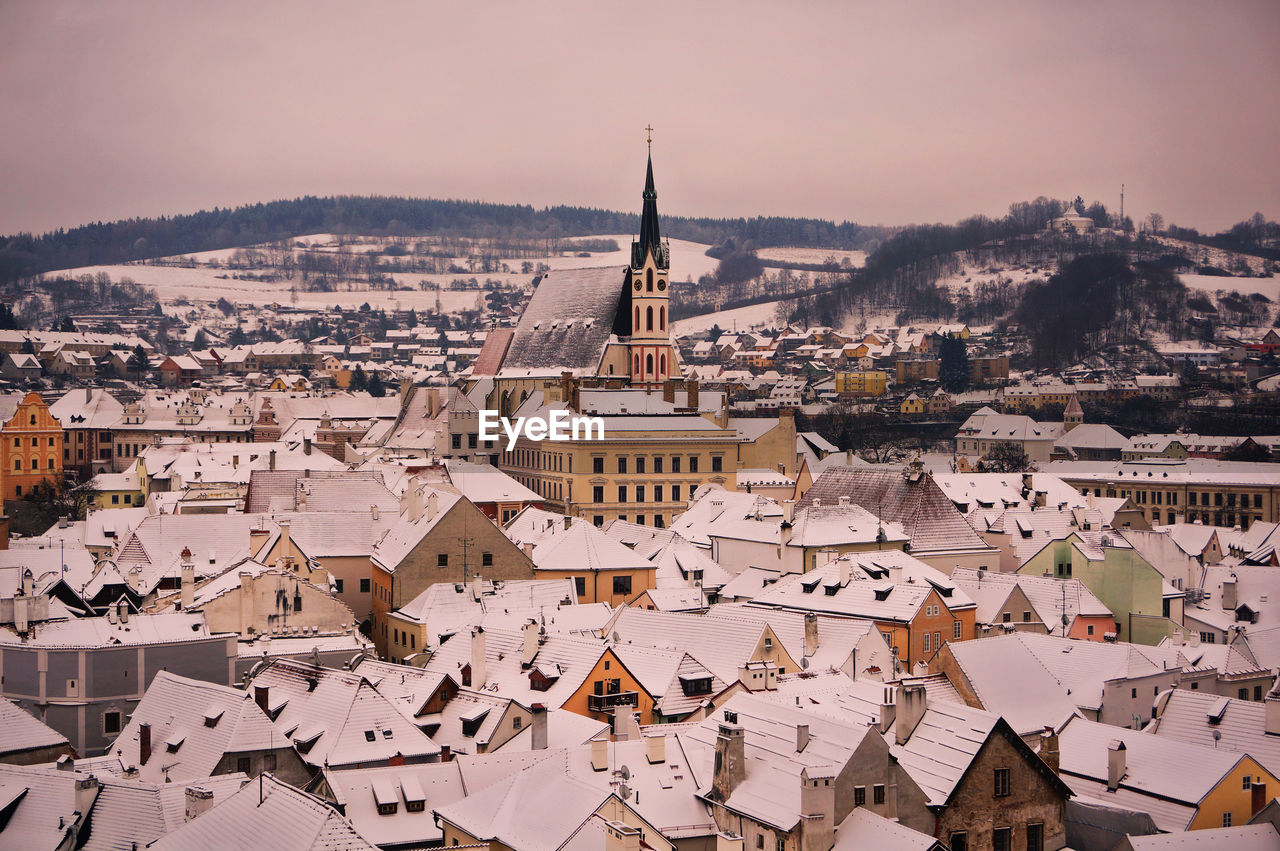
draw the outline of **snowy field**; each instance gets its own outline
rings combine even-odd
[[[865,265],[867,255],[866,251],[817,248],[783,247],[760,248],[756,253],[758,257],[763,260],[811,264],[822,264],[833,258],[838,264],[847,259],[851,267],[859,268]]]
[[[718,324],[723,331],[739,332],[762,328],[778,327],[777,306],[782,302],[772,301],[683,319],[672,323],[673,334],[678,337],[703,332]]]
[[[424,274],[416,272],[392,273],[398,285],[411,289],[371,289],[361,280],[336,283],[334,291],[314,292],[289,292],[294,281],[286,279],[270,282],[234,279],[233,274],[270,274],[271,269],[231,270],[223,266],[239,248],[233,248],[185,255],[164,260],[195,262],[191,267],[145,263],[85,267],[48,273],[51,277],[108,274],[114,282],[127,277],[155,291],[163,304],[213,302],[222,297],[240,305],[296,304],[300,308],[342,307],[355,308],[366,302],[375,308],[424,311],[438,306],[448,314],[474,308],[483,293],[477,290],[452,290],[446,288],[457,278],[495,279],[514,287],[528,287],[534,276],[517,272]],[[544,263],[554,270],[603,266],[623,266],[630,262],[631,235],[581,237],[617,240],[619,251],[594,253],[585,258],[570,254],[528,258],[532,263]],[[713,271],[718,261],[705,255],[706,245],[680,240],[670,240],[672,277],[675,286]],[[290,244],[306,243],[311,251],[333,252],[339,249],[337,238],[330,234],[314,234],[291,239]],[[355,254],[379,248],[386,240],[356,237],[345,247]],[[427,281],[442,289],[421,290],[420,282]],[[508,265],[518,270],[523,260],[508,260]],[[465,265],[465,258],[457,258],[459,265]]]
[[[1036,269],[1031,267],[1018,269],[964,267],[957,273],[939,278],[938,287],[954,292],[965,290],[973,292],[976,286],[984,284],[997,284],[1003,281],[1011,281],[1016,285],[1021,285],[1034,281],[1044,280],[1057,270],[1042,268]]]
[[[1234,291],[1244,294],[1260,293],[1273,301],[1280,301],[1280,277],[1261,278],[1255,277],[1226,277],[1196,274],[1180,274],[1181,281],[1188,287],[1213,293],[1220,290],[1227,292]]]

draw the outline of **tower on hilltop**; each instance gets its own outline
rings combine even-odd
[[[639,238],[633,242],[627,280],[632,309],[629,351],[631,384],[660,384],[678,370],[668,327],[670,286],[669,244],[661,239],[658,217],[651,152],[647,164]]]

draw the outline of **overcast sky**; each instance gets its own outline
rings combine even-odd
[[[1120,183],[1127,184],[1126,211],[1138,218],[1155,209],[1173,223],[1218,230],[1257,211],[1280,218],[1280,10],[1278,2],[895,2],[472,2],[73,2],[0,0],[0,232],[35,231],[99,220],[176,213],[311,194],[393,194],[639,210],[646,123],[655,126],[653,149],[661,213],[694,215],[802,215],[885,224],[955,220],[975,212],[1000,216],[1011,202],[1044,195],[1119,203]]]

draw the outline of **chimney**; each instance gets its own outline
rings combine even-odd
[[[276,471],[277,452],[274,448],[269,453],[269,471]]]
[[[1264,729],[1265,733],[1269,735],[1280,735],[1280,697],[1274,697],[1269,694],[1265,699],[1265,706]]]
[[[1191,631],[1189,634],[1187,643],[1194,648],[1200,646],[1200,633],[1197,631]]]
[[[603,771],[607,769],[609,764],[608,755],[609,740],[606,738],[597,738],[591,740],[591,762],[593,771]]]
[[[811,657],[817,653],[819,641],[818,628],[818,618],[815,612],[806,612],[804,616],[804,656]]]
[[[796,753],[802,753],[809,742],[810,736],[810,729],[808,724],[798,724],[796,728]]]
[[[663,390],[663,398],[664,402],[674,404],[675,384],[674,380],[668,379],[663,382],[662,388]]]
[[[186,789],[185,796],[184,821],[190,821],[204,814],[213,804],[213,791],[197,786],[191,786]]]
[[[254,685],[254,700],[258,707],[265,713],[269,715],[269,687],[264,685]]]
[[[745,759],[745,729],[735,724],[720,724],[716,744],[711,799],[721,802],[727,801],[733,792],[745,779],[746,774]]]
[[[1235,573],[1231,573],[1229,579],[1224,580],[1222,584],[1222,609],[1226,611],[1232,611],[1236,609],[1238,605],[1237,588],[1237,578]]]
[[[139,765],[145,765],[148,761],[152,753],[151,732],[151,724],[148,722],[143,722],[139,724]]]
[[[269,530],[262,528],[251,528],[249,534],[249,551],[251,557],[256,557],[269,536]]]
[[[885,685],[883,689],[880,711],[878,730],[881,734],[885,733],[894,725],[896,717],[896,708],[894,686]]]
[[[657,735],[648,735],[644,737],[646,748],[646,756],[647,760],[650,764],[665,763],[665,747],[666,738],[665,734],[659,734]]]
[[[851,561],[847,558],[840,558],[837,562],[839,570],[839,579],[841,587],[847,586],[851,580]]]
[[[838,505],[841,507],[849,507],[851,503],[850,497],[846,495],[842,495],[838,497]]]
[[[697,410],[699,406],[699,387],[697,379],[689,379],[686,383],[687,403],[688,407],[692,409]]]
[[[183,611],[189,610],[194,604],[195,578],[195,568],[189,548],[184,548],[181,555],[180,578],[180,595],[181,607]]]
[[[572,519],[571,515],[565,515],[563,519],[563,526],[564,530],[569,530],[571,527],[571,523]]]
[[[1042,733],[1039,752],[1041,758],[1057,775],[1060,770],[1060,758],[1059,737],[1053,727],[1046,725]]]
[[[451,745],[443,744],[440,751],[440,763],[448,762],[452,760]]]
[[[479,690],[486,682],[486,637],[482,627],[476,626],[471,633],[471,688]]]
[[[309,456],[311,455],[312,447],[312,441],[310,437],[304,437],[303,442],[303,449],[304,455]]]
[[[80,816],[79,820],[82,825],[88,821],[90,811],[100,791],[100,784],[96,777],[92,775],[75,781],[75,797],[76,811]]]
[[[531,558],[534,547],[533,543],[528,541],[520,543],[520,549],[526,558]]]
[[[427,522],[433,521],[438,512],[439,506],[439,500],[438,495],[434,490],[426,497],[425,504],[425,511]]]
[[[422,517],[424,509],[424,496],[423,489],[416,476],[409,481],[401,500],[401,511],[410,523],[417,523]]]
[[[803,849],[830,849],[834,843],[835,821],[835,796],[836,784],[834,771],[829,767],[811,769],[805,766],[800,773],[801,786],[800,815],[803,822]]]
[[[531,666],[532,662],[538,651],[538,637],[539,627],[536,620],[528,619],[522,629],[521,667],[526,670]]]
[[[287,562],[293,562],[293,550],[290,532],[290,524],[287,520],[278,523],[280,531],[281,554]]]
[[[123,598],[118,601],[117,608],[117,615],[118,619],[121,624],[127,624],[129,615],[129,604],[127,600]]]
[[[632,710],[627,706],[619,706],[614,709],[614,740],[619,741],[638,741],[641,737],[637,713]]]
[[[1108,791],[1116,791],[1126,772],[1126,746],[1122,741],[1114,740],[1108,747],[1108,772],[1107,787]]]
[[[10,520],[8,516],[4,514],[0,514],[0,550],[6,550],[9,548],[10,526]]]
[[[56,770],[63,771],[75,771],[75,760],[71,755],[64,754],[55,763]]]
[[[606,821],[606,842],[603,851],[641,851],[641,831],[621,821],[615,820]]]
[[[548,713],[545,704],[535,702],[531,707],[532,718],[531,723],[531,750],[545,750],[548,746]]]
[[[784,522],[789,523],[794,523],[795,500],[785,500],[782,505]]]
[[[912,733],[921,720],[926,710],[926,693],[924,685],[911,685],[901,687],[898,692],[896,712],[894,726],[896,743],[901,746],[908,741]]]

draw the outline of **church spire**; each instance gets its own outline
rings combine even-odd
[[[655,188],[651,154],[648,160],[645,187],[643,193],[643,203],[639,243],[639,253],[641,258],[653,248],[655,259],[659,257],[659,247],[661,240],[659,226],[656,200],[657,196]]]

